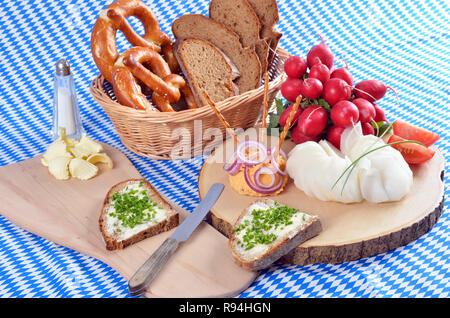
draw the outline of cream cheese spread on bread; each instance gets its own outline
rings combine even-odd
[[[130,183],[123,189],[117,192],[112,195],[112,201],[107,211],[108,215],[106,219],[106,231],[108,235],[115,236],[117,240],[125,240],[152,226],[161,222],[168,218],[167,212],[153,200],[151,199],[147,190],[142,183]],[[127,210],[120,210],[120,205]]]
[[[256,259],[260,257],[270,250],[270,248],[287,239],[292,239],[308,222],[312,216],[301,212],[297,209],[291,208],[272,200],[265,200],[263,201],[258,201],[249,206],[246,213],[241,219],[234,229],[237,243],[235,248],[239,254],[244,255],[247,260]]]

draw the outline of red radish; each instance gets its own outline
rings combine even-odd
[[[331,119],[335,125],[344,127],[353,126],[359,119],[359,111],[356,105],[351,102],[346,100],[342,100],[337,103],[332,107],[331,112]]]
[[[292,135],[291,140],[296,144],[300,144],[308,141],[312,141],[316,142],[319,140],[319,136],[315,136],[313,137],[307,136],[301,133],[300,129],[296,128],[299,126],[295,126],[292,130]]]
[[[375,102],[377,100],[381,99],[386,93],[388,89],[392,90],[397,97],[395,90],[390,87],[385,85],[382,81],[376,80],[365,80],[360,82],[355,85],[355,95],[359,98],[363,98],[371,102]]]
[[[279,119],[279,123],[281,127],[284,127],[291,111],[294,105],[295,104],[292,104],[286,108],[283,112]],[[299,107],[293,118],[291,122],[291,127],[295,125],[297,122],[299,117],[303,111],[304,110],[300,107]]]
[[[328,46],[325,43],[322,37],[319,35],[322,41],[322,43],[311,48],[307,55],[307,64],[310,69],[315,64],[320,62],[320,63],[324,64],[330,69],[333,65],[334,56],[333,56],[332,52]]]
[[[351,96],[351,88],[346,82],[341,79],[337,78],[333,78],[328,80],[324,85],[322,97],[332,106],[338,102],[342,100],[349,100]]]
[[[353,78],[348,68],[347,62],[344,60],[346,67],[344,68],[340,68],[336,69],[331,73],[330,78],[339,78],[345,81],[348,85],[353,86]]]
[[[308,78],[301,82],[303,83],[302,84],[300,88],[301,94],[301,95],[309,99],[316,99],[320,97],[322,93],[323,89],[323,86],[321,81],[316,78]]]
[[[420,164],[425,162],[431,159],[435,155],[435,151],[431,149],[415,143],[399,143],[391,146],[400,152],[405,160],[409,164]],[[401,141],[405,141],[405,139],[394,134],[389,138],[388,143],[391,143]]]
[[[284,98],[289,101],[294,102],[295,102],[297,97],[301,94],[301,86],[303,85],[303,81],[297,78],[288,78],[281,86],[281,92]]]
[[[328,117],[326,110],[322,107],[317,105],[312,105],[305,109],[299,117],[298,122],[297,129],[299,129],[301,133],[307,136],[317,136],[322,133],[326,126]]]
[[[343,132],[345,129],[345,127],[337,126],[333,125],[328,129],[327,136],[327,140],[337,148],[340,149],[341,136]]]
[[[439,135],[426,129],[409,124],[401,120],[397,119],[393,125],[393,133],[398,136],[404,138],[408,140],[413,140],[418,141],[422,143],[428,147],[434,144],[437,140],[441,139]]]
[[[357,98],[351,101],[357,106],[357,107],[359,111],[359,121],[362,123],[367,123],[373,121],[376,115],[376,112],[374,107],[373,104],[366,100],[362,98]]]
[[[304,59],[299,56],[291,56],[285,61],[284,66],[284,70],[286,74],[290,77],[294,77],[299,78],[303,76],[306,72],[307,68],[307,65]]]
[[[322,84],[325,84],[328,80],[330,77],[330,72],[328,68],[325,64],[319,63],[317,63],[312,66],[309,73],[309,78],[315,78],[320,80]]]
[[[377,122],[388,122],[388,120],[386,119],[384,111],[377,105],[373,103],[372,104],[374,107],[375,111],[375,115],[374,120]]]
[[[361,126],[363,135],[375,135],[375,131],[371,123],[369,122],[363,122],[365,123],[361,123]]]

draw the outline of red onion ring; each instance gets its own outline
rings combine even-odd
[[[223,169],[228,172],[229,172],[234,168],[238,161],[236,157],[236,152],[234,152],[228,161],[224,164]],[[231,164],[229,163],[232,162]]]
[[[246,166],[253,166],[261,163],[265,161],[268,155],[267,150],[267,149],[262,143],[255,141],[250,141],[252,140],[248,141],[242,142],[238,145],[237,152],[237,158]],[[245,152],[248,148],[256,148],[258,149],[260,154],[261,154],[259,159],[255,160],[250,159],[246,157]]]
[[[237,159],[236,158],[236,163],[233,168],[231,168],[228,172],[231,176],[235,176],[240,170],[242,166],[242,163]]]
[[[270,189],[275,183],[276,179],[275,172],[269,168],[264,166],[258,168],[254,175],[254,184],[259,187],[265,189]],[[259,179],[259,178],[261,174],[265,174],[270,176],[272,180],[271,181],[269,185],[265,185],[260,182]]]
[[[253,184],[250,179],[248,169],[249,171],[249,167],[245,167],[244,170],[244,174],[245,180],[249,187],[254,191],[258,193],[265,194],[271,194],[275,192],[281,188],[283,182],[283,178],[280,176],[278,184],[268,189],[261,188]]]
[[[272,165],[275,169],[277,173],[283,176],[287,175],[287,173],[286,171],[282,171],[279,167],[277,161],[275,157],[275,152],[271,151],[271,149],[269,149],[269,150],[271,154],[271,163]],[[280,150],[280,155],[286,160],[287,160],[287,156],[285,152],[281,149]]]

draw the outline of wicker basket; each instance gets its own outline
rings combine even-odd
[[[90,89],[92,95],[105,111],[113,123],[124,145],[133,152],[142,156],[154,159],[185,159],[204,154],[211,147],[212,143],[209,137],[201,137],[208,128],[220,128],[223,137],[218,140],[214,140],[214,144],[222,142],[226,135],[225,129],[210,107],[205,107],[177,112],[148,112],[136,110],[129,107],[125,107],[118,103],[111,85],[105,80],[103,76],[99,75],[92,81]],[[263,85],[261,87],[227,99],[216,104],[218,108],[233,128],[241,128],[245,129],[255,126],[260,116],[264,90]],[[279,48],[269,71],[269,105],[271,105],[276,94],[285,77],[282,70],[284,62],[290,55],[285,51]],[[190,151],[179,152],[172,149],[190,149]],[[201,129],[202,135],[198,134]]]

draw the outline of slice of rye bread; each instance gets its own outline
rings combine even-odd
[[[172,31],[176,39],[191,38],[189,37],[199,38],[210,42],[223,52],[237,67],[241,75],[235,82],[239,89],[240,94],[259,87],[261,80],[261,66],[257,55],[253,47],[243,48],[238,34],[228,27],[219,22],[199,14],[186,14],[173,21],[172,27]]]
[[[305,221],[299,217],[303,214],[300,214],[296,222],[301,222],[297,224],[294,221],[294,227],[287,232],[280,236],[273,242],[269,244],[267,250],[261,250],[254,252],[246,251],[243,247],[239,245],[236,231],[233,231],[229,238],[228,244],[232,254],[232,256],[236,264],[246,269],[256,271],[266,268],[288,253],[299,245],[317,235],[322,231],[322,226],[318,217],[316,216],[306,214],[307,218]],[[242,212],[235,224],[236,228],[244,219],[244,217],[249,215],[252,211],[251,207],[255,204],[261,204],[269,206],[273,206],[275,201],[269,199],[265,199],[254,202]]]
[[[244,47],[255,47],[255,50],[259,58],[261,65],[262,75],[267,70],[269,45],[266,41],[260,37],[260,34],[262,26],[254,10],[246,0],[211,0],[209,8],[209,17],[226,25],[239,35],[241,42]]]
[[[264,39],[269,43],[270,50],[268,56],[268,61],[269,65],[271,65],[275,56],[275,52],[282,34],[274,30],[274,26],[278,23],[279,19],[278,8],[276,0],[247,0],[254,10],[259,19],[262,26],[260,37]]]
[[[159,194],[149,182],[144,179],[130,179],[121,182],[115,185],[110,189],[105,198],[99,220],[99,225],[102,236],[108,250],[122,249],[128,246],[150,237],[169,230],[179,225],[179,215]],[[108,217],[109,219],[108,211],[111,204],[111,196],[115,193],[124,189],[128,185],[137,184],[143,181],[143,185],[148,192],[149,197],[155,201],[161,207],[166,211],[167,215],[166,219],[154,225],[150,225],[139,232],[126,239],[119,239],[119,233],[116,232],[108,228]]]
[[[183,73],[186,77],[198,105],[201,106],[208,105],[207,101],[203,95],[203,91],[207,93],[213,102],[219,102],[227,98],[238,94],[237,90],[233,82],[234,76],[233,67],[221,51],[211,43],[205,40],[197,38],[187,38],[180,40],[176,40],[174,47],[175,54]]]

